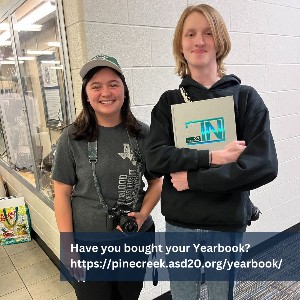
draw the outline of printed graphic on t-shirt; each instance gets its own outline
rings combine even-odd
[[[135,164],[136,166],[136,161],[134,157],[133,153],[130,148],[130,145],[128,144],[123,144],[124,150],[124,152],[122,153],[117,153],[124,159],[128,158],[134,166]]]
[[[123,202],[127,204],[128,205],[130,205],[133,200],[134,197],[138,191],[137,192],[138,186],[138,174],[137,170],[128,169],[128,174],[120,175],[119,174],[118,189],[118,202]]]

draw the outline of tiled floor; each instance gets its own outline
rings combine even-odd
[[[60,275],[59,271],[44,252],[33,239],[33,241],[16,245],[0,246],[0,300],[32,300],[51,300],[55,299],[62,300],[75,300],[76,298],[73,288],[68,282],[60,281]]]
[[[67,281],[60,281],[60,272],[34,240],[31,242],[6,246],[0,246],[0,300],[77,300],[72,286]],[[271,299],[277,300],[281,299],[296,300],[300,299],[300,289],[299,282],[265,282],[251,283],[254,287],[250,288],[248,283],[240,282],[237,285],[237,299],[246,300],[254,300]],[[251,295],[251,290],[258,292],[265,291],[261,297],[256,297],[249,296],[249,290]],[[153,299],[148,290],[141,295],[141,299]],[[165,294],[156,299],[164,300],[171,299],[170,294]],[[276,286],[278,289],[278,297],[273,295]],[[163,294],[167,290],[161,290]],[[147,285],[152,285],[152,282]]]

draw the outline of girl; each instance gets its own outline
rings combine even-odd
[[[122,71],[116,59],[105,55],[98,55],[83,66],[80,72],[82,79],[82,111],[73,124],[63,131],[58,143],[55,158],[53,173],[55,197],[55,211],[59,232],[108,232],[116,229],[125,230],[154,231],[154,225],[150,214],[160,198],[161,186],[161,179],[150,176],[146,170],[144,154],[145,140],[149,130],[148,126],[136,120],[130,109],[130,100],[128,88]],[[80,282],[75,283],[75,290],[78,299],[138,299],[142,286],[142,282]],[[123,224],[111,222],[111,216],[121,209],[128,212],[129,227]],[[78,279],[82,279],[80,270],[71,270],[73,276]],[[144,193],[143,175],[148,182],[148,188]]]

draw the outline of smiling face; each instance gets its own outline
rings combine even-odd
[[[121,112],[121,108],[124,102],[125,94],[124,85],[121,79],[116,72],[109,68],[103,68],[94,74],[92,78],[89,81],[86,86],[86,92],[88,101],[95,112],[96,117],[99,125],[108,126],[115,126],[122,122]]]
[[[215,72],[217,66],[216,55],[216,51],[214,39],[208,22],[206,18],[202,13],[197,12],[193,12],[185,19],[182,34],[182,52],[188,64],[189,69],[193,78],[193,73],[199,71],[208,71]]]

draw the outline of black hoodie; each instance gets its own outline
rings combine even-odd
[[[269,114],[268,109],[255,89],[251,87],[240,85],[240,79],[234,75],[226,75],[208,89],[195,81],[189,76],[185,76],[180,85],[184,87],[192,101],[196,101],[233,95],[234,101],[237,139],[245,141],[247,146],[236,162],[214,167],[209,167],[209,151],[174,147],[174,140],[171,111],[171,105],[185,102],[184,101],[179,90],[166,91],[152,110],[150,131],[146,155],[146,163],[148,170],[156,176],[164,176],[163,188],[161,198],[161,205],[162,213],[170,224],[183,227],[207,229],[221,231],[244,231],[251,215],[250,190],[254,189],[266,184],[276,178],[278,169],[278,164],[275,146],[270,129]],[[178,192],[171,183],[170,173],[188,170],[188,178],[189,190]]]

